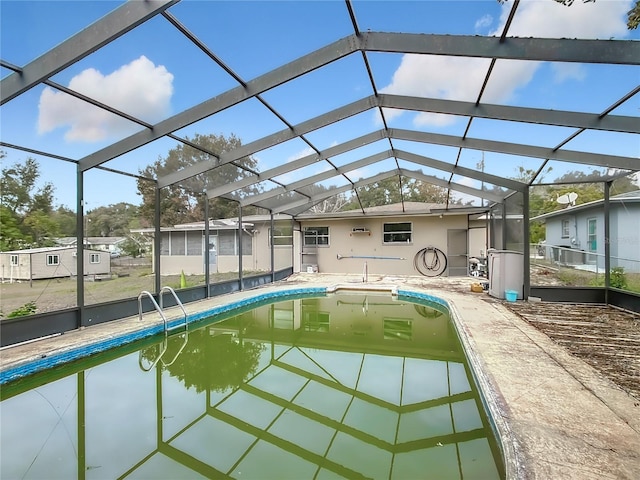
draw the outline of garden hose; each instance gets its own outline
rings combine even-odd
[[[425,276],[433,277],[441,275],[446,270],[447,264],[447,257],[443,251],[435,247],[429,246],[418,251],[414,258],[414,266],[419,273]]]

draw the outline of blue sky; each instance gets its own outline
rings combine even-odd
[[[236,86],[235,81],[182,36],[168,21],[159,16],[54,76],[51,80],[106,101],[153,124]],[[343,1],[228,1],[184,0],[169,10],[244,80],[249,80],[354,32]],[[600,113],[640,83],[639,67],[521,62],[499,60],[483,99],[489,103]],[[135,132],[139,127],[79,104],[49,87],[38,86],[0,108],[1,141],[79,159]],[[117,7],[122,2],[102,1],[0,1],[0,54],[3,60],[21,67]],[[507,9],[495,0],[449,1],[355,1],[353,5],[360,30],[419,33],[499,35]],[[474,101],[488,66],[488,60],[368,53],[377,89],[386,93]],[[632,1],[607,0],[564,7],[550,0],[524,0],[509,31],[514,36],[527,36],[640,40],[639,32],[626,30],[626,15]],[[265,93],[263,98],[294,125],[373,93],[360,53],[346,58]],[[255,98],[175,132],[181,136],[211,133],[239,136],[244,144],[286,128]],[[475,119],[468,136],[554,147],[570,135],[574,130]],[[96,170],[85,175],[85,198],[88,209],[122,201],[139,204],[134,179]],[[379,117],[371,111],[307,134],[307,138],[321,150],[381,128]],[[640,143],[636,135],[587,131],[569,143],[566,149],[639,157]],[[389,126],[461,136],[467,124],[466,119],[388,110],[385,115]],[[56,203],[76,208],[75,164],[34,156],[40,162],[43,180],[54,183]],[[105,166],[134,174],[175,146],[176,141],[162,139],[108,162]],[[310,153],[309,145],[296,139],[255,154],[260,172]],[[535,170],[542,161],[485,153],[488,173],[513,177],[519,164]],[[454,163],[459,149],[394,140],[393,147]],[[340,166],[389,147],[388,142],[380,142],[337,157],[334,162]],[[353,173],[353,180],[395,167],[394,162],[388,161]],[[614,113],[638,117],[640,102],[637,95]],[[481,152],[463,151],[459,164],[472,168],[481,160]],[[325,167],[315,166],[278,179],[291,182],[317,173]],[[554,177],[566,171],[591,168],[552,161]],[[448,179],[448,174],[402,162],[401,166]],[[6,164],[24,160],[29,155],[7,148]],[[336,177],[327,184],[342,185],[347,181]],[[1,68],[3,79],[11,71]]]

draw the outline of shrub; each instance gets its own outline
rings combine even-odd
[[[623,267],[614,267],[610,273],[610,286],[616,288],[623,289],[627,289],[627,281],[625,272]]]
[[[35,301],[31,301],[13,311],[7,315],[7,318],[12,318],[30,315],[35,314],[37,310],[36,306]]]

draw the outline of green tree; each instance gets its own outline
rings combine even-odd
[[[119,248],[125,255],[130,256],[136,258],[146,253],[145,246],[143,239],[136,235],[128,235],[126,240],[119,244]]]
[[[5,251],[18,250],[26,248],[30,245],[32,240],[30,236],[25,235],[20,228],[20,221],[16,214],[3,205],[0,205],[0,251]]]
[[[415,201],[440,204],[444,204],[448,201],[452,204],[457,204],[461,201],[449,197],[447,189],[437,185],[421,181],[413,181],[411,185],[412,186],[407,197],[407,201]]]
[[[36,186],[40,177],[39,165],[34,159],[29,158],[23,163],[17,162],[2,169],[2,176],[0,180],[0,205],[2,209],[2,226],[1,241],[3,248],[16,249],[51,245],[59,230],[57,224],[52,219],[54,186],[48,182],[38,188]],[[0,158],[6,158],[6,152],[0,152]]]
[[[206,199],[204,192],[208,189],[234,182],[244,177],[247,173],[236,165],[241,165],[255,172],[257,165],[256,160],[249,156],[230,163],[187,179],[177,184],[166,187],[161,190],[160,209],[162,225],[166,226],[204,220],[204,203]],[[215,165],[215,158],[186,144],[180,144],[169,151],[166,157],[159,159],[139,172],[143,176],[157,179],[197,164],[206,164]],[[197,134],[192,138],[186,138],[191,143],[200,146],[219,155],[239,148],[242,144],[240,139],[234,135],[228,137],[214,134],[205,135]],[[137,183],[139,193],[144,200],[140,208],[140,215],[147,227],[153,225],[156,187],[154,183],[140,179]],[[238,203],[224,198],[210,199],[209,210],[211,218],[226,218],[238,216]],[[250,194],[259,192],[257,185],[245,188],[243,193]],[[248,208],[243,210],[243,214],[252,214],[256,209]]]
[[[64,206],[58,206],[52,213],[51,217],[55,222],[58,226],[60,236],[67,237],[76,236],[76,213],[72,210]]]
[[[53,246],[55,245],[55,239],[60,236],[59,233],[59,226],[51,216],[41,210],[35,210],[26,215],[23,222],[23,227],[29,234],[33,241],[33,244],[40,247]]]
[[[448,193],[447,189],[427,182],[403,176],[400,177],[394,176],[383,180],[358,188],[358,196],[351,201],[345,210],[355,209],[360,208],[359,200],[363,208],[398,203],[405,201],[430,203],[445,204],[447,201]],[[462,203],[458,200],[453,200],[449,203]]]
[[[135,227],[139,213],[139,207],[125,202],[98,207],[86,213],[87,222],[86,233],[89,236],[101,237],[110,236],[126,236],[130,234],[130,229]]]

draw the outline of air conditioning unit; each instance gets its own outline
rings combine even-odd
[[[370,231],[365,227],[353,227],[351,232],[352,236],[354,234],[366,234],[370,235]]]

